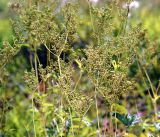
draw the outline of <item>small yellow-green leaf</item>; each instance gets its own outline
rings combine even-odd
[[[127,114],[128,112],[126,108],[124,106],[114,103],[112,106],[112,110],[120,113],[121,114]]]

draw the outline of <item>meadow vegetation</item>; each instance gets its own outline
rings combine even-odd
[[[143,29],[142,24],[130,23],[129,17],[131,0],[117,0],[110,2],[106,2],[105,6],[97,6],[86,0],[84,7],[80,1],[73,2],[73,1],[63,4],[58,1],[44,0],[28,0],[28,1],[17,3],[10,3],[9,7],[12,14],[14,14],[10,22],[5,23],[8,30],[3,36],[0,36],[0,101],[0,137],[21,137],[25,136],[30,137],[147,137],[150,135],[157,137],[160,135],[160,118],[159,103],[160,95],[159,88],[160,64],[159,47],[160,45],[158,40],[151,40],[146,30]]]

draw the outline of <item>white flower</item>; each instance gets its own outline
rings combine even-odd
[[[151,134],[153,133],[148,132],[148,137],[155,137]]]
[[[140,4],[138,1],[134,1],[130,3],[129,6],[131,8],[135,8],[135,9],[139,8]]]
[[[140,7],[140,3],[138,1],[134,1],[128,4],[124,4],[123,7],[124,8],[128,8],[128,5],[130,9],[136,9]]]
[[[90,0],[91,3],[95,4],[100,0]]]
[[[157,128],[157,131],[160,131],[160,123],[156,122],[155,125],[156,130]]]

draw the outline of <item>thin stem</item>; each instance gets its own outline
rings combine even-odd
[[[27,133],[28,137],[31,137],[28,130],[24,124],[24,127]]]
[[[139,59],[137,53],[136,55],[137,59],[139,60],[138,63],[138,67],[142,75],[142,79],[143,79],[145,85],[147,86],[147,84],[144,78],[142,70],[143,69],[148,80],[151,87],[152,95],[153,93],[153,99],[152,96],[149,90],[147,90],[149,94],[151,100],[154,108],[155,119],[157,119],[157,112],[156,107],[157,107],[156,103],[156,99],[155,96],[156,98],[153,86],[149,76],[145,68],[143,66],[141,70],[141,65],[140,67],[141,63]]]
[[[31,68],[33,68],[33,63],[31,54],[29,57]]]
[[[153,93],[153,97],[155,97],[155,93],[154,90],[153,85],[147,72],[145,68],[143,66],[143,69],[145,73],[145,75],[146,75],[148,80],[151,87],[152,93]]]
[[[128,16],[130,11],[129,2],[127,5],[127,11],[126,18],[123,30],[122,34],[123,33],[124,36],[126,31],[128,20]]]
[[[158,92],[160,87],[160,80],[159,80],[157,90],[156,88],[156,93],[158,96]]]
[[[48,133],[47,135],[46,127],[46,123],[45,114],[44,113],[40,111],[41,120],[39,121],[41,121],[41,125],[42,125],[44,131],[45,137],[47,137]]]
[[[111,104],[110,111],[110,132],[112,137],[114,137],[113,129],[112,116],[112,106]]]
[[[80,130],[83,118],[84,117],[80,116],[80,120],[79,124],[78,131],[82,131]]]
[[[98,131],[99,137],[101,136],[100,133],[100,123],[99,125],[100,121],[99,123],[99,118],[98,114],[99,116],[98,105],[97,99],[97,95],[96,91],[97,92],[95,87],[95,95],[96,107],[96,112],[97,120],[98,124],[97,122],[98,126]]]
[[[35,112],[34,103],[34,97],[33,96],[34,92],[32,95],[32,119],[34,130],[34,136],[37,137],[36,133],[35,120],[35,115],[34,110]]]
[[[50,50],[45,43],[44,45],[48,51],[52,54],[57,57],[57,55]]]
[[[91,8],[91,4],[90,4],[89,0],[88,1],[89,10],[91,21],[92,26],[94,33],[95,31],[95,29],[93,24],[93,20]]]
[[[155,115],[155,119],[157,120],[157,107],[156,100],[157,102],[156,98],[157,96],[154,91],[153,84],[152,84],[149,76],[145,68],[143,68],[148,80],[151,87],[151,92],[152,90],[153,96],[152,101]]]
[[[47,65],[51,64],[50,63],[51,55],[50,51],[47,51]],[[50,44],[49,47],[48,49],[50,49]]]
[[[91,5],[89,1],[89,0],[88,1],[89,13],[90,15],[91,23],[93,31],[95,34],[95,29],[94,24],[93,17],[91,9]],[[100,44],[100,40],[99,36],[97,37],[98,45]]]
[[[33,119],[34,133],[35,137],[37,136],[36,133],[35,120],[35,115],[34,110],[35,112],[34,103],[34,93],[33,91],[32,98],[32,112],[33,110],[32,115]],[[38,70],[37,65],[36,52],[36,47],[34,46],[35,53],[34,58],[35,65],[35,69],[37,80],[38,82]],[[38,83],[37,82],[37,84],[38,84]]]
[[[98,131],[99,137],[101,137],[100,130],[100,122],[98,114],[99,115],[98,107],[97,96],[97,92],[96,87],[97,89],[99,82],[98,84],[99,72],[98,70],[98,76],[95,89],[95,96],[96,108],[96,112],[98,125],[98,129],[99,133]]]
[[[57,57],[58,64],[59,68],[60,76],[62,74],[61,70],[60,57],[61,54],[64,49],[65,46],[67,42],[68,34],[67,32],[65,40],[63,47],[60,52],[58,56]]]
[[[75,91],[76,90],[78,85],[80,81],[82,76],[82,72],[80,72],[80,75],[78,80],[77,81],[73,91]]]
[[[37,58],[36,47],[33,49],[35,50],[34,57],[35,69],[35,71],[37,79],[38,81],[38,71]]]
[[[70,120],[71,118],[71,123],[72,135],[75,136],[73,130],[73,125],[72,116],[70,108],[69,108]]]
[[[135,92],[133,92],[135,100],[136,111],[138,115],[139,110],[138,112],[138,109],[137,101],[136,97]]]
[[[56,55],[59,69],[60,77],[62,74],[61,65],[60,60],[60,56],[67,42],[68,34],[67,32],[65,40],[63,47],[60,52],[59,55]],[[61,112],[62,112],[63,106],[63,94],[61,91],[60,104],[61,108]],[[63,136],[61,131],[61,137]],[[47,49],[48,49],[48,48],[46,45]],[[49,51],[50,51],[50,50],[49,49]],[[62,122],[63,122],[63,121],[62,120]]]
[[[115,136],[116,137],[118,136],[116,134],[117,130],[117,122],[115,118]],[[114,110],[115,112],[115,116],[116,118],[116,109]]]
[[[41,64],[39,58],[37,54],[36,55],[37,61],[40,65]]]
[[[153,101],[153,106],[155,114],[155,120],[159,119],[158,118],[157,113],[157,107],[156,100]]]
[[[63,102],[63,97],[61,95],[60,102],[60,108],[61,106],[60,110],[61,110],[60,114],[62,114],[63,109],[63,105],[62,100]],[[61,133],[61,137],[63,137],[62,132],[63,132],[63,128],[60,129],[62,129]],[[63,119],[62,122],[63,124]]]
[[[142,79],[143,79],[145,85],[147,86],[147,83],[145,81],[142,70],[140,66],[140,63],[138,61],[137,65],[138,63],[138,67],[142,75]],[[151,100],[153,100],[150,92],[147,90],[149,94]]]
[[[55,118],[51,121],[54,121],[54,123],[56,126],[57,132],[59,133],[60,132],[59,127]],[[58,117],[60,116],[58,115],[57,115]],[[53,128],[54,128],[54,127],[53,126]]]
[[[59,70],[60,76],[62,74],[61,70],[60,57],[58,56],[57,58]]]
[[[2,114],[0,118],[1,118],[0,121],[1,126],[2,124],[2,129],[0,131],[2,131],[3,134],[4,131],[3,125],[5,125],[5,123],[6,119],[5,121],[6,117],[5,119],[5,112],[3,108],[2,110]],[[3,122],[4,120],[4,124]],[[3,104],[2,103],[2,105],[3,105]]]

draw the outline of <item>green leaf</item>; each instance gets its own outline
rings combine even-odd
[[[112,110],[116,112],[118,112],[122,114],[127,114],[128,112],[126,108],[124,106],[114,103],[112,106]]]
[[[118,113],[113,113],[114,118],[115,117],[120,121],[126,126],[128,126],[126,127],[132,126],[137,123],[140,122],[140,117],[139,117],[136,115],[132,115],[128,114],[126,115]]]

